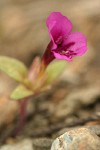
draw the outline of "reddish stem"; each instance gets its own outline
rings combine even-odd
[[[15,134],[15,136],[19,134],[23,128],[25,124],[26,118],[26,111],[28,100],[28,98],[24,98],[26,99],[20,101],[19,104],[20,109],[19,107],[20,111],[19,116],[19,120],[17,128]]]
[[[48,65],[48,64],[52,62],[55,58],[51,50],[52,46],[52,42],[51,41],[48,45],[46,50],[44,54],[43,53],[42,61],[45,67],[45,69]]]

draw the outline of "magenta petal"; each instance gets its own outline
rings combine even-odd
[[[53,49],[55,49],[57,47],[56,42],[57,39],[61,37],[62,39],[68,35],[68,33],[69,35],[72,29],[72,24],[68,19],[68,18],[64,16],[59,12],[53,12],[53,14],[52,12],[48,18],[47,19],[47,23],[46,21],[48,29],[51,39],[53,43]]]
[[[52,51],[56,59],[62,60],[66,60],[70,62],[71,60],[72,62],[72,59],[64,55],[61,55],[61,54],[54,51]]]
[[[42,57],[46,59],[45,60],[46,64],[49,64],[54,58],[62,60],[72,61],[73,57],[78,56],[80,56],[84,54],[87,50],[87,42],[85,37],[82,33],[76,32],[72,33],[72,24],[68,19],[68,18],[64,16],[59,12],[54,12],[50,14],[46,22],[47,24],[48,29],[51,39],[49,47],[47,47],[47,49],[44,55],[46,56]],[[49,58],[50,56],[50,60]]]
[[[79,32],[74,32],[70,34],[67,39],[66,38],[63,44],[64,45],[66,45],[66,49],[67,51],[71,51],[75,52],[77,56],[80,56],[84,54],[87,50],[87,44],[85,36],[81,33]]]

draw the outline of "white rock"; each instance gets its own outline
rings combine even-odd
[[[28,139],[24,140],[19,143],[16,143],[12,145],[8,144],[4,146],[1,147],[0,150],[34,150],[32,145],[32,141]]]

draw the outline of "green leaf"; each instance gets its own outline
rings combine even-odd
[[[17,86],[17,87],[12,93],[10,97],[11,97],[11,99],[15,100],[19,100],[29,96],[33,95],[34,93],[23,85],[21,85]]]
[[[26,77],[28,73],[28,71],[25,65],[21,62],[20,61],[13,58],[8,57],[4,56],[0,56],[0,70],[1,70],[7,74],[9,76],[15,80],[19,82],[22,82]]]
[[[62,73],[66,65],[66,61],[61,61],[63,60],[59,61],[58,60],[53,62],[48,66],[48,67],[46,71],[47,75],[47,83],[50,84],[55,80],[56,80],[58,76]]]

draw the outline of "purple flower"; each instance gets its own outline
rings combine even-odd
[[[53,55],[52,58],[53,60],[53,56],[57,59],[61,59],[69,61],[71,61],[74,56],[82,56],[87,50],[86,38],[85,37],[82,33],[78,32],[72,32],[72,24],[68,19],[68,18],[64,16],[59,12],[54,12],[50,14],[50,15],[47,19],[47,25],[48,29],[51,39],[51,40],[48,46],[47,50],[51,51]],[[47,55],[47,52],[46,53]]]

